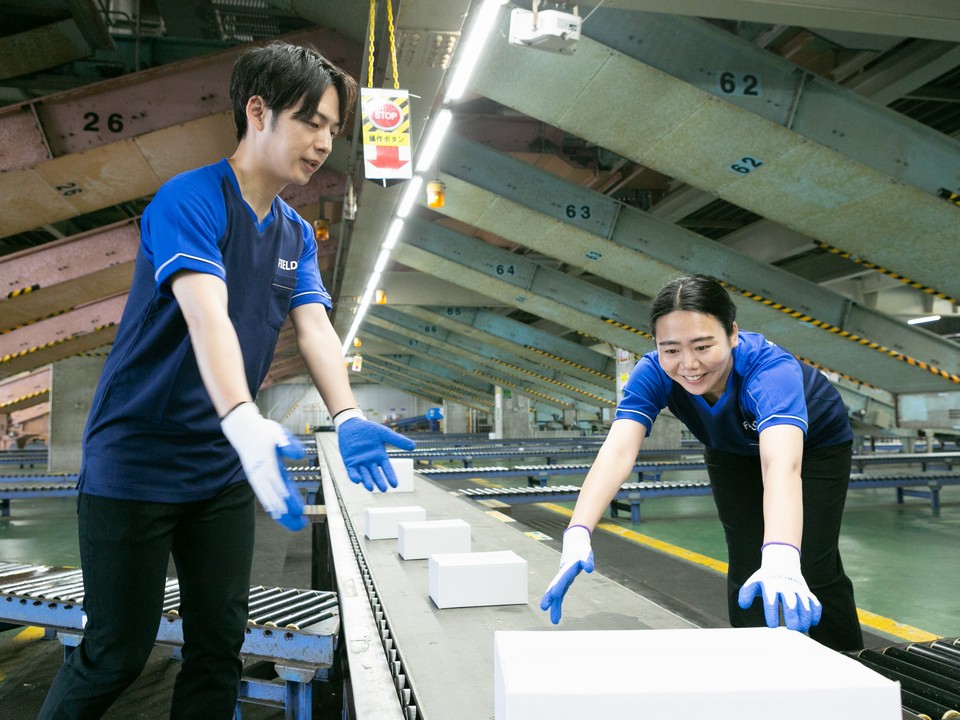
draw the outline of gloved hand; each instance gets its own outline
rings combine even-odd
[[[384,446],[388,443],[404,450],[412,450],[416,447],[413,441],[384,426],[367,420],[359,409],[348,409],[337,414],[334,420],[341,455],[351,481],[364,486],[368,490],[372,492],[375,486],[383,492],[387,492],[387,483],[392,487],[397,487],[398,481]]]
[[[560,566],[559,570],[548,587],[540,603],[541,610],[550,610],[550,619],[553,624],[559,624],[561,617],[561,607],[564,596],[575,578],[582,570],[590,574],[594,569],[594,555],[592,550],[590,530],[581,525],[575,525],[570,527],[564,532]]]
[[[222,431],[239,456],[248,481],[265,510],[284,527],[294,532],[307,526],[308,522],[303,516],[303,504],[301,496],[284,465],[283,458],[297,459],[305,456],[305,448],[288,430],[278,423],[264,418],[254,402],[245,402],[230,411],[221,421]]]
[[[786,543],[770,543],[763,546],[761,567],[748,579],[739,592],[738,601],[742,609],[750,608],[757,594],[762,594],[766,624],[772,628],[779,626],[778,608],[782,604],[785,624],[789,629],[804,632],[819,622],[823,606],[808,587],[801,573],[799,549]]]

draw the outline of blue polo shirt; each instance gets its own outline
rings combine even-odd
[[[332,306],[320,277],[312,227],[281,199],[275,199],[267,217],[260,223],[241,195],[237,179],[226,159],[216,164],[181,174],[164,184],[144,212],[132,286],[115,341],[100,378],[86,426],[79,485],[82,492],[113,498],[166,502],[187,502],[212,497],[226,485],[244,478],[238,457],[221,432],[219,419],[201,379],[185,320],[169,286],[176,272],[186,270],[213,274],[225,281],[228,292],[228,312],[236,330],[242,351],[248,387],[254,398],[270,367],[281,327],[290,309],[309,302]]]
[[[722,396],[712,405],[701,396],[689,394],[680,384],[670,379],[660,366],[657,351],[644,355],[633,370],[624,388],[615,419],[630,419],[645,425],[648,436],[659,413],[666,406],[707,448],[742,455],[759,455],[759,433],[765,428],[782,424],[793,425],[803,430],[806,450],[846,443],[853,439],[852,429],[840,394],[818,370],[803,363],[756,332],[739,331],[739,344],[733,350],[733,368]]]

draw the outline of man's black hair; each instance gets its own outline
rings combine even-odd
[[[300,46],[278,41],[266,46],[249,49],[242,53],[235,62],[230,81],[230,93],[238,141],[242,140],[247,130],[246,107],[248,100],[254,96],[262,97],[267,108],[273,111],[275,121],[280,112],[301,103],[293,116],[300,120],[309,120],[315,114],[323,93],[331,84],[337,89],[339,100],[340,129],[344,128],[356,101],[358,89],[357,82],[340,68],[333,64],[312,46]]]

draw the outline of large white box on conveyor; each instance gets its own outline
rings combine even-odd
[[[473,553],[444,553],[431,555],[428,564],[428,578],[429,596],[439,608],[488,606],[514,604],[525,604],[527,600],[527,561],[512,551],[492,551]]]
[[[397,487],[393,488],[388,485],[388,492],[392,493],[403,492],[414,492],[414,458],[391,458],[390,463],[393,468],[398,481]]]
[[[841,719],[846,720],[902,720],[899,686],[850,658],[827,648],[801,634],[787,629],[746,628],[738,629],[633,630],[625,631],[498,631],[494,638],[495,720],[581,720],[585,718],[670,718],[674,720],[740,720],[756,718],[783,720]]]
[[[389,507],[369,508],[365,509],[365,536],[370,539],[394,539],[398,537],[398,526],[400,522],[415,521],[421,521],[426,519],[426,510],[420,506],[401,506],[399,507]]]
[[[431,520],[412,522],[401,522],[398,526],[398,552],[404,560],[425,559],[434,553],[469,553],[471,549],[471,541],[470,524],[461,519],[447,519],[445,520]]]

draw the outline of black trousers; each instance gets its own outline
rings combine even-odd
[[[820,622],[809,630],[810,637],[831,648],[842,651],[863,648],[863,640],[857,615],[852,583],[844,572],[838,546],[839,534],[851,469],[851,443],[804,452],[801,472],[803,499],[803,532],[801,552],[801,571],[810,589],[822,603],[823,611]],[[743,584],[760,566],[764,530],[763,507],[763,485],[759,458],[706,450],[705,457],[716,505],[725,533],[728,550],[727,592],[730,624],[734,627],[757,627],[766,625],[760,599],[745,611],[738,606],[738,593]]]
[[[255,506],[253,490],[245,482],[229,486],[211,500],[179,504],[126,501],[81,494],[79,501],[79,539],[87,620],[82,641],[66,660],[54,680],[38,718],[42,720],[93,720],[100,717],[124,690],[140,675],[154,646],[162,608],[163,589],[171,553],[174,559],[181,593],[180,613],[184,631],[183,661],[174,686],[171,715],[174,720],[226,720],[233,718],[241,677],[240,649],[244,640],[255,527]]]

